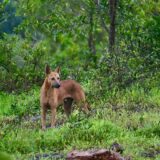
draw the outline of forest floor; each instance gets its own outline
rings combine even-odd
[[[80,112],[75,108],[70,118],[67,119],[61,106],[57,112],[57,123],[54,129],[49,127],[49,112],[47,119],[48,128],[44,132],[40,128],[40,117],[39,94],[39,88],[36,87],[30,91],[22,93],[17,95],[15,94],[0,93],[0,151],[4,152],[11,156],[11,159],[30,159],[34,160],[45,159],[64,159],[67,153],[75,149],[79,150],[105,148],[110,149],[113,143],[119,143],[123,148],[122,156],[128,156],[135,160],[149,160],[151,159],[160,160],[160,92],[156,87],[146,92],[141,88],[136,89],[134,88],[117,93],[115,97],[105,98],[99,99],[91,98],[91,110],[89,115],[86,115]]]

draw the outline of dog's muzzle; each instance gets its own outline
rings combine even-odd
[[[60,86],[60,84],[58,83],[53,83],[52,86],[52,88],[59,88]]]

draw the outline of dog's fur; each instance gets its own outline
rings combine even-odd
[[[65,113],[69,116],[71,112],[72,101],[74,100],[79,106],[80,108],[80,104],[82,108],[87,114],[88,112],[88,105],[85,99],[85,95],[84,92],[81,87],[76,81],[72,80],[66,80],[60,81],[60,77],[59,74],[60,70],[59,66],[55,71],[51,71],[50,67],[47,65],[45,70],[46,74],[46,77],[43,84],[41,88],[40,102],[41,106],[41,115],[42,129],[44,130],[46,127],[46,113],[48,108],[52,109],[51,110],[51,127],[54,127],[55,125],[56,119],[56,110],[58,106],[63,104]]]

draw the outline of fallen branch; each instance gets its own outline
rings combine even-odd
[[[125,158],[121,157],[121,155],[119,153],[105,149],[102,149],[98,150],[93,150],[83,151],[79,151],[75,150],[69,153],[67,156],[66,160],[126,160]]]

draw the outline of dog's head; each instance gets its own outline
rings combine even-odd
[[[60,76],[59,75],[60,71],[60,67],[58,67],[54,70],[56,71],[52,71],[49,66],[50,65],[46,65],[45,71],[48,83],[49,83],[52,88],[59,88],[60,86]]]

